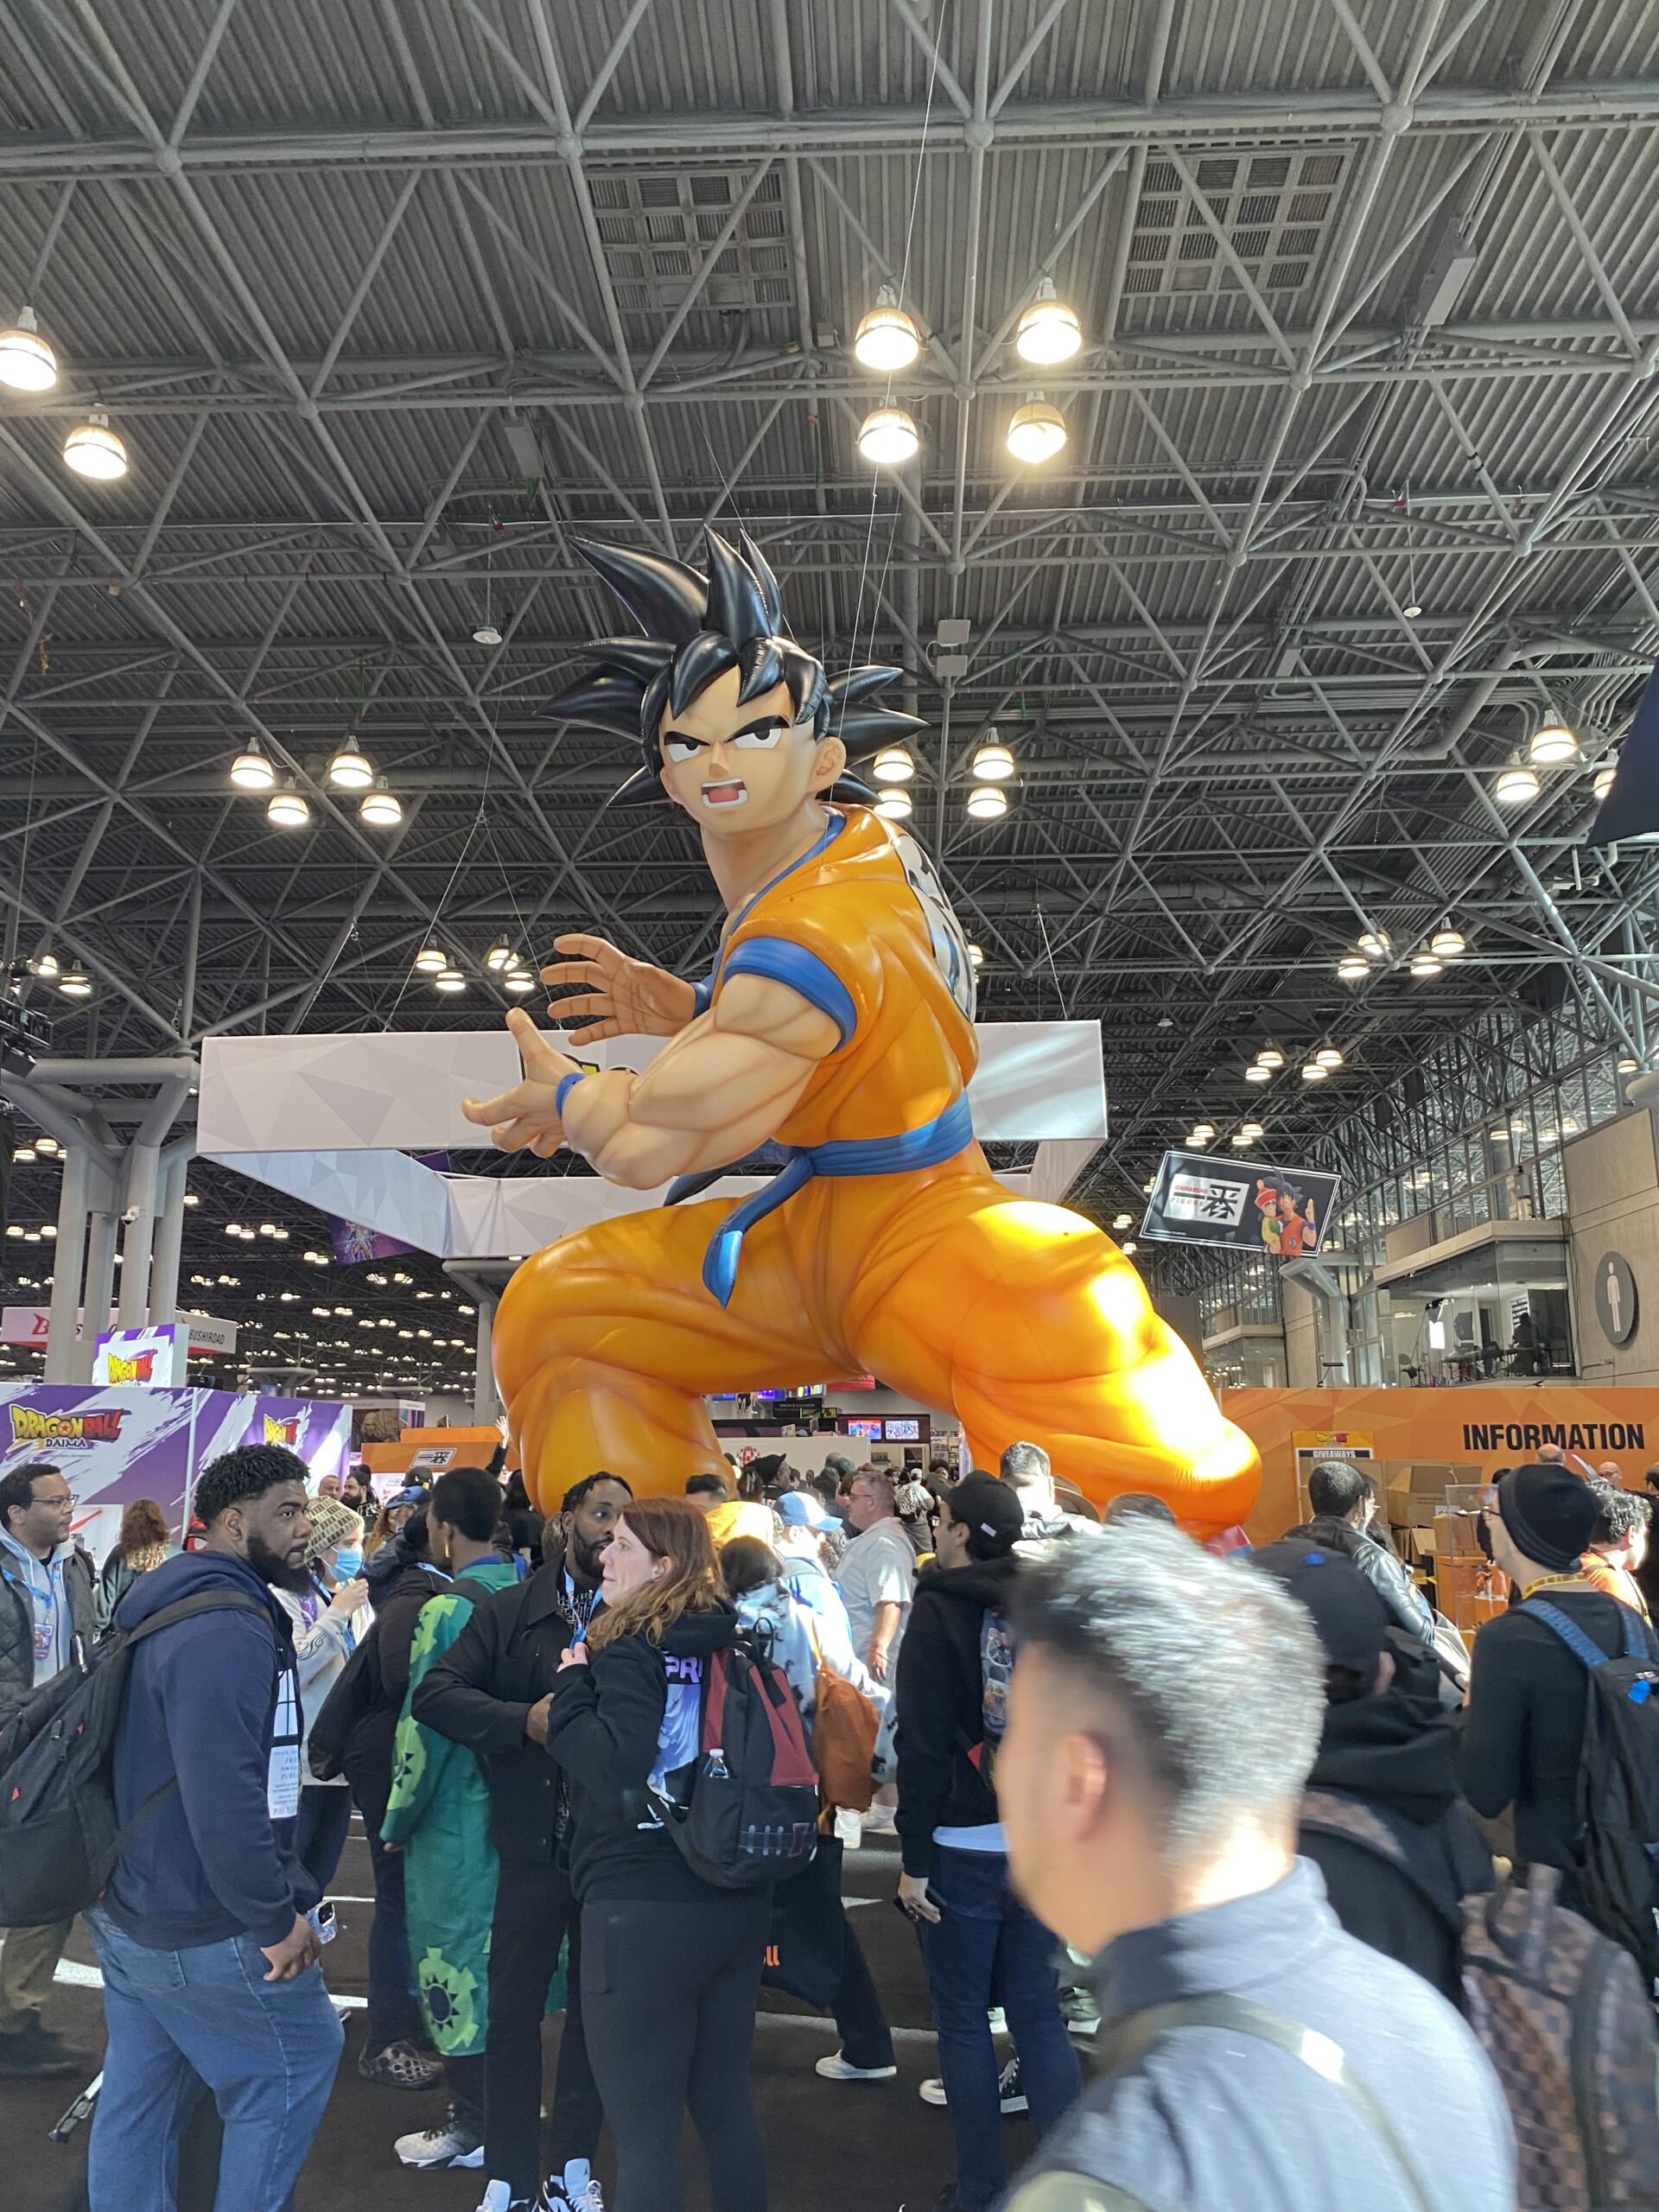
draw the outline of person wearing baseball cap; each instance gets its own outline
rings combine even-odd
[[[1001,2082],[988,2013],[1000,2001],[1015,2044],[1021,2101],[1038,2134],[1054,2124],[1080,2093],[1080,2069],[1059,2006],[1054,1966],[1058,1942],[1012,1891],[992,1770],[1005,1721],[1014,1655],[1007,1609],[1026,1563],[1015,1555],[1026,1518],[1018,1491],[988,1473],[967,1474],[939,1502],[935,1565],[918,1576],[897,1671],[898,1829],[903,1866],[896,1900],[918,1927],[937,2024],[942,2082],[924,2084],[923,2096],[948,2105],[957,2152],[956,2202],[966,2212],[979,2212],[1001,2198],[1007,2183],[1001,2139],[1001,2112],[1016,2105],[1007,2076]]]
[[[1297,1851],[1320,1868],[1331,1905],[1346,1932],[1421,1974],[1454,2004],[1460,2004],[1459,1945],[1462,1897],[1492,1885],[1491,1857],[1459,1795],[1452,1719],[1438,1699],[1436,1673],[1365,1573],[1340,1551],[1303,1538],[1287,1537],[1248,1554],[1247,1569],[1271,1574],[1310,1614],[1326,1658],[1325,1710],[1319,1745],[1303,1802]]]
[[[1592,1586],[1583,1573],[1583,1554],[1594,1537],[1600,1506],[1592,1488],[1564,1465],[1536,1463],[1510,1469],[1497,1483],[1496,1508],[1482,1516],[1493,1563],[1510,1579],[1515,1599],[1509,1612],[1483,1625],[1475,1638],[1471,1681],[1460,1755],[1465,1796],[1477,1812],[1491,1819],[1512,1807],[1516,1861],[1561,1869],[1560,1902],[1575,1910],[1579,1902],[1575,1877],[1580,1830],[1580,1774],[1588,1700],[1587,1666],[1533,1604],[1541,1602],[1611,1657],[1624,1650],[1628,1608]],[[1585,1805],[1581,1819],[1593,1824],[1598,1808]]]

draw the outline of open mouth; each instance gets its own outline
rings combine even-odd
[[[701,787],[702,802],[708,807],[724,807],[738,805],[746,802],[747,795],[747,787],[740,779],[724,781],[703,783]]]

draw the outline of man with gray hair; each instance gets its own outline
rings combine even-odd
[[[1141,1518],[1056,1553],[1032,1570],[1012,1610],[1019,1649],[997,1770],[998,1801],[1013,1877],[1037,1918],[1094,1959],[1103,2012],[1098,2075],[1014,2189],[1007,2212],[1513,2212],[1514,2141],[1499,2083],[1466,2024],[1427,1982],[1341,1930],[1313,1865],[1296,1859],[1297,1810],[1324,1721],[1324,1658],[1307,1614],[1274,1581],[1208,1554],[1179,1533]]]

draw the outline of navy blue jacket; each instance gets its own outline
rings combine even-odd
[[[1514,2212],[1515,2150],[1508,2110],[1497,2077],[1467,2024],[1425,1980],[1342,1931],[1325,1900],[1318,1870],[1303,1859],[1272,1889],[1128,1934],[1106,1948],[1095,1964],[1102,2012],[1100,2075],[1050,2133],[1007,2202],[1010,2212],[1412,2212],[1408,2185],[1363,2117],[1300,2059],[1268,2044],[1215,2027],[1186,2027],[1119,2069],[1111,2067],[1109,2042],[1115,2017],[1185,1998],[1228,1992],[1299,2021],[1334,2041],[1382,2102],[1409,2149],[1433,2212]]]
[[[251,1568],[228,1553],[202,1549],[175,1557],[137,1579],[118,1605],[114,1624],[128,1630],[164,1605],[219,1585],[259,1599],[270,1623],[240,1609],[206,1613],[161,1631],[137,1646],[114,1747],[113,1785],[117,1817],[124,1823],[156,1787],[175,1774],[179,1784],[147,1818],[120,1861],[103,1907],[132,1940],[156,1949],[191,1949],[245,1933],[264,1948],[289,1935],[296,1912],[316,1903],[315,1886],[291,1858],[292,1822],[275,1829],[268,1811],[268,1770],[280,1673],[294,1664],[289,1620],[273,1593]]]

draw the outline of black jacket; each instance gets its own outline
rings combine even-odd
[[[353,1726],[340,1755],[340,1766],[369,1832],[378,1836],[385,1818],[390,1790],[396,1732],[410,1681],[411,1646],[420,1611],[427,1601],[447,1587],[451,1577],[437,1568],[405,1560],[389,1579],[383,1575],[370,1637],[373,1652],[363,1654],[363,1662],[373,1668],[373,1694]]]
[[[1321,1744],[1307,1787],[1315,1796],[1306,1808],[1298,1848],[1320,1868],[1332,1906],[1347,1932],[1422,1975],[1453,2004],[1462,2005],[1459,1963],[1462,1897],[1492,1886],[1491,1857],[1457,1788],[1452,1725],[1436,1703],[1392,1687],[1382,1694],[1327,1707]],[[1336,1833],[1343,1802],[1363,1808],[1382,1824],[1392,1849],[1382,1853],[1349,1834]],[[1320,1822],[1319,1796],[1336,1800],[1338,1820]]]
[[[12,1717],[34,1694],[34,1603],[16,1559],[0,1546],[0,1723]],[[63,1585],[68,1608],[72,1634],[80,1639],[84,1651],[89,1657],[99,1631],[97,1591],[92,1562],[78,1547],[72,1547],[63,1562]]]
[[[1349,1522],[1322,1516],[1286,1532],[1286,1539],[1316,1541],[1348,1557],[1376,1591],[1396,1624],[1431,1652],[1434,1648],[1434,1616],[1427,1599],[1416,1586],[1407,1567],[1393,1552]]]
[[[978,1827],[997,1821],[995,1794],[972,1754],[982,1747],[984,1732],[981,1633],[987,1608],[1007,1608],[1022,1563],[1010,1556],[953,1568],[925,1570],[917,1581],[898,1664],[896,1693],[899,1808],[896,1817],[905,1872],[925,1876],[931,1866],[932,1833],[938,1826]]]
[[[531,1708],[556,1687],[561,1659],[572,1638],[574,1624],[564,1588],[563,1556],[556,1553],[524,1582],[481,1599],[454,1643],[426,1672],[411,1704],[416,1719],[474,1750],[488,1762],[493,1802],[492,1835],[502,1860],[545,1866],[553,1855],[561,1818],[559,1770],[545,1751],[525,1737],[524,1722]]]
[[[658,1645],[635,1632],[594,1651],[587,1666],[566,1669],[558,1679],[550,1718],[548,1750],[567,1770],[573,1786],[572,1820],[568,1851],[572,1883],[579,1902],[599,1897],[652,1902],[707,1901],[712,1891],[690,1867],[653,1808],[646,1783],[656,1773],[670,1786],[696,1751],[696,1719],[708,1656],[733,1641],[738,1626],[735,1612],[727,1606],[715,1612],[683,1616]],[[677,1694],[674,1713],[668,1707],[671,1681]],[[679,1733],[675,1722],[690,1727],[689,1739]]]
[[[1461,1742],[1460,1774],[1464,1792],[1477,1812],[1491,1818],[1512,1804],[1516,1857],[1521,1861],[1573,1870],[1578,1830],[1578,1780],[1586,1712],[1588,1673],[1583,1664],[1545,1624],[1516,1607],[1483,1625],[1475,1639],[1471,1682]],[[1622,1623],[1630,1611],[1599,1591],[1548,1588],[1539,1596],[1554,1605],[1610,1656],[1623,1649]],[[1563,1902],[1573,1904],[1571,1882],[1563,1890]]]

